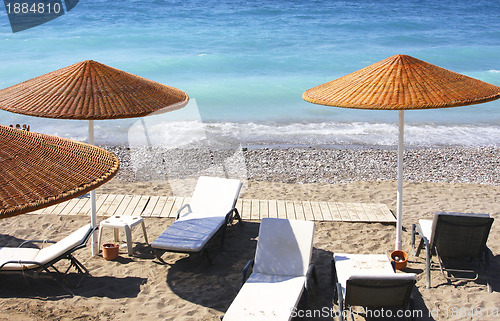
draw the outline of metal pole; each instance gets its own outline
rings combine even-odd
[[[96,199],[95,190],[91,190],[90,192],[91,210],[91,225],[94,229],[95,228],[97,227],[96,204]],[[97,234],[94,230],[94,233],[92,234],[91,243],[91,252],[92,256],[97,256],[99,252],[98,249],[98,245]],[[93,120],[89,120],[89,144],[94,145],[94,122]]]
[[[404,144],[404,110],[399,110],[399,124],[398,147],[398,157],[397,180],[397,218],[396,233],[396,237],[395,250],[402,250],[402,218],[403,196],[403,166]]]

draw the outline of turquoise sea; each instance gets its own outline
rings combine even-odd
[[[130,144],[137,130],[146,130],[155,143],[179,146],[210,140],[223,144],[253,146],[393,145],[397,139],[397,112],[354,110],[313,105],[302,100],[301,94],[309,88],[339,77],[396,54],[407,54],[448,69],[500,86],[500,0],[461,1],[439,0],[374,0],[370,1],[296,0],[202,0],[163,1],[159,0],[125,0],[119,1],[83,0],[68,13],[43,25],[12,34],[5,8],[0,4],[0,89],[86,59],[91,59],[183,90],[193,99],[185,110],[139,119],[104,121],[96,121],[96,144]],[[484,104],[455,108],[406,112],[406,146],[500,146],[500,100]],[[28,123],[32,130],[82,140],[87,138],[87,121],[66,121],[29,117],[0,111],[0,124]]]

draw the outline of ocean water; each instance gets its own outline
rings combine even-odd
[[[125,0],[114,2],[99,0],[84,0],[68,13],[43,25],[13,34],[5,10],[0,4],[0,89],[86,59],[92,59],[116,68],[184,90],[193,100],[184,110],[139,119],[96,121],[96,144],[136,145],[146,143],[176,147],[204,144],[263,146],[395,145],[397,138],[398,112],[357,110],[320,106],[303,101],[301,95],[307,89],[339,77],[396,54],[407,54],[451,70],[500,86],[500,1],[401,0],[343,1],[321,0],[253,0],[202,0],[163,1],[157,0]],[[405,142],[407,146],[498,146],[500,142],[500,100],[475,106],[405,112]],[[32,130],[85,141],[87,137],[87,121],[66,121],[24,116],[0,111],[0,124],[25,123],[30,125]]]

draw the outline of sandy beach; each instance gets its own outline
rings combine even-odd
[[[238,292],[242,267],[254,256],[260,221],[246,221],[243,226],[236,224],[228,229],[224,249],[216,257],[214,265],[209,265],[202,257],[168,252],[164,257],[168,265],[160,264],[151,253],[138,229],[134,233],[134,256],[129,258],[124,247],[116,261],[106,261],[101,256],[91,257],[89,248],[78,251],[76,255],[93,274],[75,289],[76,296],[71,298],[52,280],[43,278],[25,281],[23,275],[7,276],[1,275],[0,320],[186,320],[219,320]],[[384,203],[395,213],[396,207],[396,184],[394,177],[393,150],[317,150],[313,149],[287,150],[260,149],[243,151],[247,178],[241,197],[270,199]],[[434,211],[449,211],[487,213],[497,219],[499,215],[500,179],[497,171],[500,158],[498,149],[450,149],[408,151],[404,186],[403,249],[411,254],[410,227],[420,218],[432,218]],[[422,311],[424,320],[494,320],[500,318],[500,278],[496,272],[500,269],[500,243],[498,222],[494,222],[487,244],[494,254],[491,269],[493,293],[487,293],[484,276],[473,282],[455,282],[448,284],[437,269],[432,271],[432,289],[425,289],[425,256],[410,256],[407,271],[417,273],[417,286],[413,294],[417,309]],[[313,258],[319,277],[319,284],[309,301],[307,309],[326,311],[333,308],[330,281],[330,260],[334,252],[389,254],[394,246],[395,226],[391,224],[334,222],[316,222]],[[208,167],[174,175],[162,179],[161,160],[149,167],[154,175],[138,177],[123,151],[117,153],[122,163],[119,176],[98,189],[97,193],[148,195],[191,195],[197,173],[205,174]],[[0,229],[0,245],[15,246],[25,239],[60,239],[90,221],[86,216],[23,215],[3,220]],[[161,234],[174,220],[165,218],[145,218],[150,241]],[[112,240],[111,233],[105,230],[104,239]],[[332,315],[323,315],[317,319],[332,320]],[[329,168],[314,166],[318,163],[328,164]],[[375,165],[384,154],[384,164]],[[350,163],[356,166],[345,167]]]

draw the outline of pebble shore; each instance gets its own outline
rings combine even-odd
[[[215,149],[167,149],[160,147],[131,148],[120,146],[101,146],[117,155],[120,161],[120,168],[117,178],[125,182],[145,182],[159,179],[196,177],[202,175],[214,175],[254,180],[273,181],[289,183],[340,183],[358,181],[396,180],[397,160],[397,153],[396,149],[372,148],[305,148]],[[477,183],[481,184],[500,185],[500,148],[490,147],[479,147],[473,148],[451,147],[449,148],[413,148],[405,150],[404,159],[404,180],[415,182]]]

